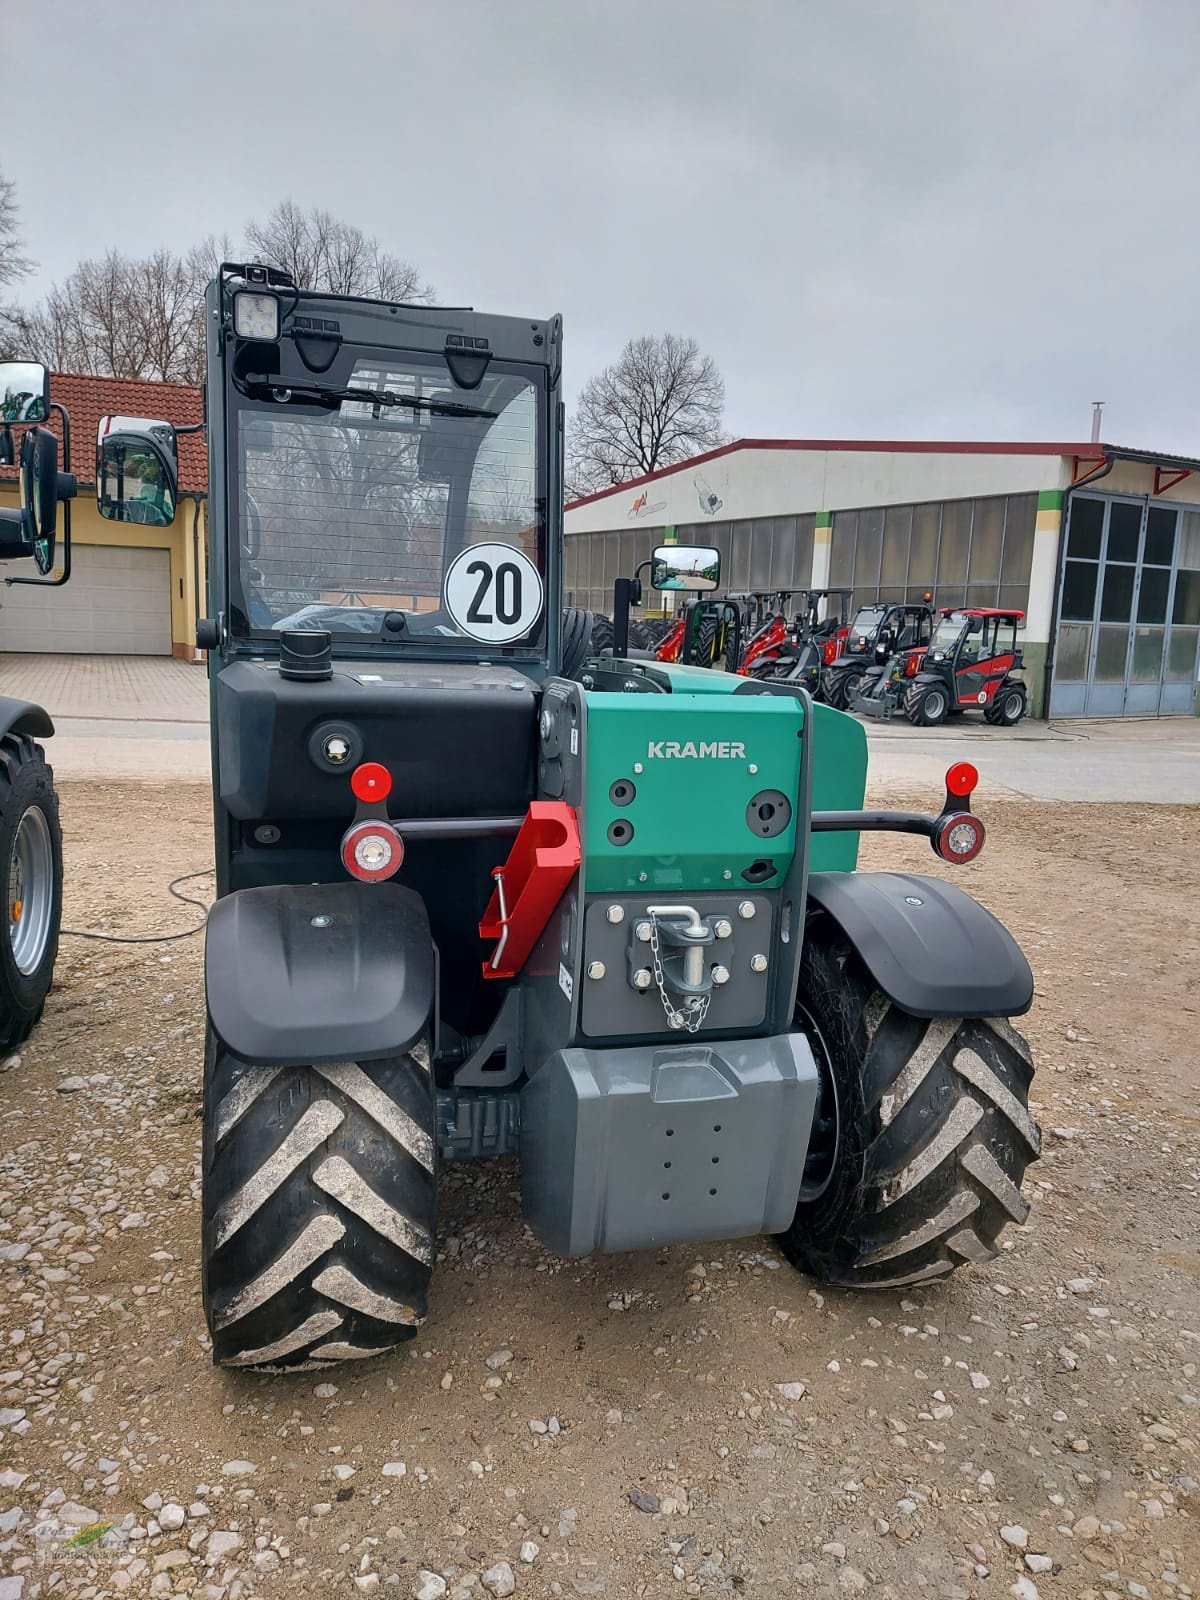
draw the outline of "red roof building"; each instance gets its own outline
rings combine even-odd
[[[95,486],[95,448],[99,422],[105,414],[160,419],[181,427],[203,422],[203,393],[199,387],[146,380],[122,379],[65,373],[52,373],[50,383],[51,400],[65,408],[71,420],[72,469],[82,486]],[[179,438],[180,493],[190,495],[207,494],[207,452],[202,434],[193,434]],[[0,466],[0,481],[15,481],[19,468]],[[48,424],[61,439],[61,418],[53,412]],[[14,433],[19,439],[20,427],[14,424]]]

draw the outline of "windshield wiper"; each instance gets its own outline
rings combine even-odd
[[[310,398],[322,401],[351,402],[359,401],[374,405],[428,412],[435,415],[458,416],[492,419],[499,415],[498,411],[470,406],[454,401],[445,401],[399,393],[394,391],[355,387],[336,388],[294,383],[281,383],[276,376],[250,373],[245,381],[250,384],[283,391],[301,398]]]

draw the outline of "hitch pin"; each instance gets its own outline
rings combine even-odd
[[[653,918],[687,919],[687,926],[684,931],[692,938],[702,938],[709,930],[696,909],[689,904],[648,906],[648,913]],[[683,967],[685,980],[689,985],[697,986],[702,982],[704,967],[704,950],[699,944],[685,948]]]

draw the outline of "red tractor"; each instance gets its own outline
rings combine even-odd
[[[925,649],[899,652],[865,693],[853,694],[852,709],[864,715],[887,718],[901,708],[911,723],[921,727],[939,726],[953,713],[979,709],[991,725],[1015,726],[1027,710],[1027,688],[1017,673],[1022,669],[1022,657],[1016,642],[1016,632],[1025,612],[1006,608],[942,608],[937,628]]]

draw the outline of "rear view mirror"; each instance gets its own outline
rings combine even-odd
[[[719,587],[721,560],[720,552],[716,548],[680,545],[666,545],[655,548],[652,560],[651,583],[655,590],[711,591]]]
[[[169,423],[152,419],[107,416],[101,418],[98,431],[96,474],[98,510],[107,519],[160,527],[169,526],[174,520],[178,491],[178,457],[175,427]]]
[[[47,420],[50,411],[49,370],[41,363],[22,361],[0,362],[0,423],[40,423]]]

